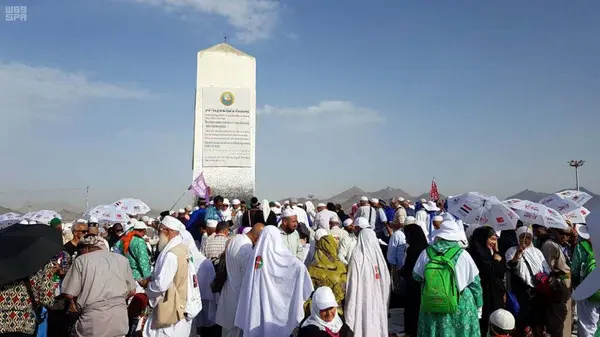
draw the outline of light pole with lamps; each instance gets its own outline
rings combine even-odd
[[[580,189],[579,182],[578,171],[579,167],[584,166],[582,165],[586,162],[583,160],[569,160],[568,163],[570,167],[574,167],[575,168],[576,186],[577,191],[581,190]]]

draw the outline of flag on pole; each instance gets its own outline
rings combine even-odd
[[[440,198],[439,197],[438,188],[434,177],[431,184],[430,195],[430,199],[436,201]]]
[[[198,197],[203,198],[208,198],[210,194],[210,188],[208,187],[206,183],[202,172],[192,183],[189,187],[188,190],[192,191],[192,193]]]

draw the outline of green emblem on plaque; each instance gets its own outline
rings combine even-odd
[[[230,92],[226,91],[228,92],[223,92],[220,97],[220,101],[223,105],[227,106],[231,106],[234,102],[234,95]]]

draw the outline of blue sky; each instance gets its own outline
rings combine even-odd
[[[193,106],[197,52],[221,41],[226,34],[230,43],[257,58],[257,108],[274,107],[286,114],[260,114],[257,129],[257,192],[261,199],[312,194],[327,197],[355,184],[369,191],[393,185],[416,195],[427,190],[434,175],[443,194],[455,194],[473,190],[505,197],[526,188],[543,192],[574,186],[573,171],[565,164],[568,159],[587,159],[581,173],[582,185],[600,193],[597,175],[600,153],[595,146],[600,140],[596,127],[600,122],[600,46],[597,42],[599,3],[588,1],[405,1],[227,0],[149,0],[77,1],[2,0],[3,5],[27,5],[27,22],[0,22],[0,157],[0,204],[20,206],[25,200],[58,199],[81,205],[84,192],[12,192],[90,187],[90,204],[103,203],[122,197],[136,196],[159,208],[169,206],[190,185],[191,173]],[[320,116],[307,116],[308,107],[319,107]]]

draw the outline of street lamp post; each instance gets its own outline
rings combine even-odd
[[[569,160],[568,163],[570,167],[575,167],[576,188],[578,192],[580,189],[579,182],[578,171],[579,167],[584,166],[582,165],[586,162],[583,160]]]

